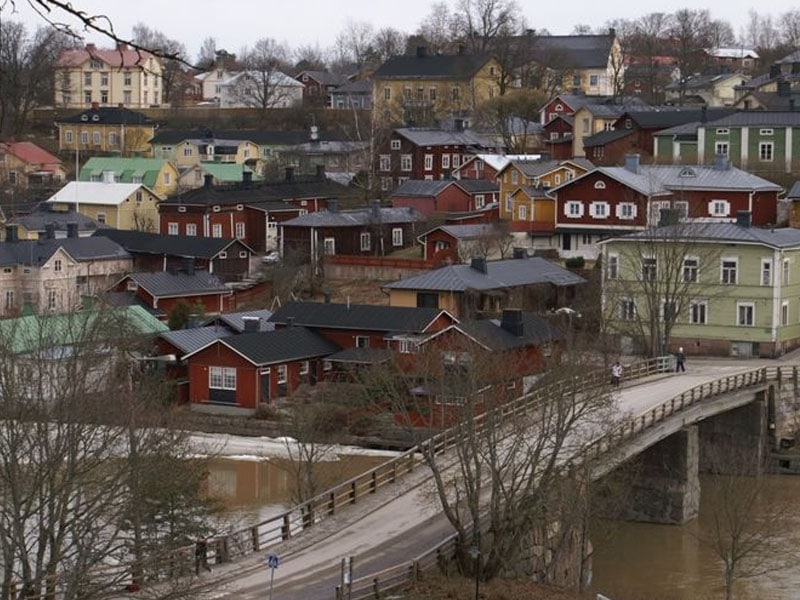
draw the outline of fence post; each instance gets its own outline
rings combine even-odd
[[[331,491],[329,495],[329,515],[334,515],[336,510],[336,498],[335,491]]]
[[[253,551],[257,553],[260,549],[260,544],[258,526],[251,527],[251,536]]]
[[[229,545],[227,536],[223,536],[217,540],[217,549],[216,553],[215,560],[217,564],[226,562],[230,562]]]
[[[290,513],[286,513],[283,518],[283,523],[281,527],[281,537],[282,541],[288,540],[291,536],[291,528]]]
[[[351,484],[350,497],[351,495],[351,503],[355,505],[357,498],[357,483],[358,482],[354,481]]]
[[[371,493],[376,493],[378,485],[377,480],[377,471],[373,470],[371,478]]]
[[[397,460],[395,460],[392,465],[391,482],[395,483],[397,479]]]

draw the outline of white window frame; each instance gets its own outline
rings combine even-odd
[[[725,135],[729,135],[729,128],[717,128],[715,133],[720,136]]]
[[[760,162],[772,162],[774,159],[774,142],[759,142],[759,147],[758,154]]]
[[[634,300],[631,298],[621,298],[619,304],[619,316],[621,321],[632,321],[636,319],[636,308]]]
[[[325,255],[336,255],[335,244],[335,238],[331,237],[326,237],[323,241],[323,250]]]
[[[235,222],[235,237],[239,239],[244,239],[246,236],[246,223],[241,221]]]
[[[526,204],[520,204],[517,208],[517,220],[522,221],[527,221],[527,208],[528,208]]]
[[[403,247],[403,230],[400,226],[392,229],[392,245],[395,247]]]
[[[222,233],[222,224],[216,223],[212,225],[212,238],[221,238],[223,237]]]
[[[197,225],[194,223],[187,223],[186,228],[186,235],[189,236],[197,236]]]
[[[564,213],[567,218],[582,218],[584,215],[584,209],[583,202],[573,200],[565,202],[564,209]]]
[[[401,141],[398,139],[392,139],[390,142],[390,149],[395,151],[401,149]]]
[[[789,301],[782,301],[781,307],[780,322],[781,326],[787,326],[789,323]]]
[[[759,131],[759,135],[766,136],[773,136],[775,131],[771,128],[761,128]]]
[[[609,280],[615,280],[619,278],[619,254],[613,253],[608,255],[608,261],[606,273],[606,278]]]
[[[773,284],[773,280],[772,259],[761,259],[760,280],[760,286],[770,286]]]
[[[682,269],[682,281],[686,283],[698,283],[699,281],[700,261],[698,256],[685,256],[683,260]]]
[[[782,279],[781,277],[782,286],[786,286],[790,285],[790,259],[784,257],[782,264]]]
[[[54,262],[54,269],[53,267],[54,272],[62,272],[63,268],[63,261],[60,259],[56,259]]]
[[[168,225],[168,235],[172,235],[175,236],[179,235],[179,224],[176,222],[169,222]]]
[[[605,201],[592,201],[589,207],[590,215],[595,219],[607,219],[610,215],[610,204]]]
[[[594,189],[606,189],[606,183],[603,181],[596,181],[594,184]]]
[[[656,281],[658,274],[658,261],[657,257],[651,256],[643,256],[641,263],[641,281]]]
[[[232,391],[236,391],[237,377],[237,372],[236,368],[230,367],[225,367],[211,366],[209,369],[209,388]]]
[[[277,385],[286,384],[288,381],[288,365],[282,364],[277,366]]]
[[[715,142],[715,155],[721,155],[727,157],[729,156],[730,145],[729,142]]]
[[[755,303],[751,302],[737,302],[736,307],[736,325],[742,327],[753,327],[756,321],[755,312]],[[749,309],[749,318],[741,318],[748,316],[748,312],[742,313],[742,309]]]
[[[738,257],[722,257],[720,260],[720,283],[724,285],[738,285]],[[726,263],[733,263],[733,271],[729,265],[726,269]],[[726,276],[726,273],[732,273],[734,277]]]
[[[730,214],[730,202],[726,200],[722,199],[713,199],[708,202],[708,212],[709,216],[716,217],[728,217]]]
[[[441,165],[442,169],[449,169],[450,167],[450,155],[444,152],[441,156]]]
[[[382,172],[387,172],[391,170],[391,155],[383,154],[379,156],[379,170]]]
[[[366,252],[371,250],[371,234],[368,232],[361,232],[359,238],[360,244],[359,242],[360,251]]]
[[[433,171],[434,156],[433,154],[425,154],[424,157],[424,171]]]
[[[400,170],[404,172],[410,172],[412,169],[412,154],[402,154],[400,157]]]
[[[708,302],[704,300],[694,300],[690,302],[689,311],[689,323],[694,324],[704,325],[708,323]]]
[[[632,220],[636,218],[637,214],[637,207],[635,203],[631,202],[621,202],[616,205],[616,215],[618,219],[625,220]]]

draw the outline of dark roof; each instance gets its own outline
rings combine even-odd
[[[244,311],[232,313],[226,313],[218,315],[215,319],[232,331],[239,333],[245,332],[245,320],[255,318],[259,319],[259,331],[271,331],[275,328],[273,323],[269,321],[273,313],[265,309],[260,310]]]
[[[293,181],[286,181],[255,183],[248,187],[201,187],[184,193],[162,202],[160,204],[217,205],[245,204],[249,206],[257,206],[263,203],[278,203],[285,200],[317,198],[335,198],[350,193],[347,187],[327,179],[315,176],[311,177],[298,177]],[[287,210],[294,208],[286,205]],[[274,208],[279,208],[279,204],[275,204]]]
[[[374,80],[387,79],[468,79],[473,76],[490,60],[491,56],[487,54],[426,55],[422,56],[412,55],[400,55],[389,58],[373,74]]]
[[[463,292],[469,290],[495,290],[544,283],[560,286],[574,285],[586,282],[583,278],[542,258],[533,258],[486,261],[487,274],[469,265],[451,265],[434,270],[385,285],[385,289],[400,289]]]
[[[462,323],[456,326],[468,335],[491,350],[499,351],[512,349],[527,346],[544,344],[559,340],[563,338],[561,331],[554,327],[546,320],[532,313],[522,312],[523,336],[517,336],[503,328],[500,320],[493,319],[489,320],[475,320]]]
[[[194,327],[196,328],[185,329],[165,332],[159,335],[176,348],[183,354],[188,354],[206,346],[214,340],[232,335],[230,331],[226,329],[217,327]]]
[[[494,223],[476,223],[478,224],[454,225],[442,225],[427,231],[418,237],[422,239],[436,231],[442,231],[450,235],[454,238],[464,240],[484,238],[490,236],[495,236],[504,232],[500,224]]]
[[[776,111],[787,111],[800,109],[800,93],[793,90],[789,95],[785,95],[775,92],[752,91],[748,96],[756,100],[765,110]]]
[[[553,63],[556,56],[560,64],[569,67],[590,69],[591,68],[600,68],[605,69],[608,65],[615,36],[608,34],[602,35],[591,35],[537,36],[533,38],[531,50],[536,60],[549,65]]]
[[[99,107],[97,108],[91,108],[75,115],[57,120],[60,123],[114,124],[139,125],[154,125],[154,122],[144,114],[130,110],[126,108],[114,107]]]
[[[341,85],[331,92],[334,95],[361,94],[371,94],[373,90],[373,83],[369,80],[360,80],[352,82]]]
[[[204,129],[159,129],[152,139],[150,144],[175,144],[187,140],[191,140],[211,142],[215,140],[238,141],[249,141],[262,146],[273,145],[278,146],[299,144],[310,140],[310,134],[309,130],[291,131],[275,131],[248,129],[218,130]],[[320,140],[335,140],[346,139],[344,132],[322,130],[318,132]]]
[[[711,122],[705,123],[705,127],[738,127],[769,126],[776,127],[787,126],[796,127],[800,126],[800,111],[743,111]]]
[[[304,302],[292,302],[277,310],[269,320],[274,323],[285,324],[292,322],[297,325],[322,328],[393,332],[422,333],[443,312],[441,309],[429,308],[382,306],[354,304],[319,303]]]
[[[710,87],[718,83],[734,77],[742,78],[741,74],[733,73],[724,73],[720,74],[704,74],[696,75],[686,78],[683,85],[685,90],[702,90]],[[673,81],[665,86],[665,90],[680,90],[681,86],[680,81]],[[745,79],[742,83],[747,83]]]
[[[289,327],[265,332],[241,334],[224,338],[214,343],[224,344],[254,364],[259,365],[282,363],[330,355],[340,350],[339,346],[303,327]]]
[[[416,209],[409,207],[388,208],[381,207],[377,216],[374,208],[369,208],[341,211],[326,210],[313,212],[284,221],[281,225],[292,227],[358,227],[377,223],[392,224],[402,224],[425,221],[426,217]]]
[[[205,271],[197,271],[193,274],[162,272],[148,272],[132,273],[126,277],[136,282],[138,286],[144,289],[154,297],[177,297],[187,295],[196,295],[222,293],[229,291],[216,276]],[[102,238],[88,238],[92,239],[104,239]]]
[[[628,111],[621,116],[621,120],[629,118],[643,129],[664,129],[696,121],[710,121],[728,116],[737,111],[727,108],[711,108],[703,109],[680,107],[655,107],[650,110],[634,110]]]
[[[324,85],[338,85],[344,82],[347,79],[342,75],[323,70],[306,70],[297,74],[295,78],[299,81],[302,81],[301,75],[305,75],[317,82]]]
[[[47,240],[8,242],[0,243],[0,265],[12,265],[16,264],[41,266],[60,248],[63,248],[73,259],[79,262],[102,260],[115,260],[131,258],[130,256],[121,246],[109,239],[105,238],[84,237]]]
[[[490,181],[483,179],[459,179],[455,181],[456,185],[460,187],[470,194],[494,192],[499,190],[499,186],[496,181]]]
[[[619,129],[617,130],[605,130],[584,138],[583,143],[584,148],[600,146],[603,146],[615,141],[635,134],[635,130],[623,129]]]
[[[348,348],[325,357],[328,361],[337,363],[378,364],[388,362],[392,359],[393,353],[391,349],[385,348]]]
[[[484,134],[468,129],[462,131],[428,128],[396,128],[394,132],[419,146],[461,146],[478,149],[502,147],[503,144]]]
[[[605,243],[612,241],[634,241],[646,239],[649,244],[655,239],[671,240],[689,238],[694,242],[700,241],[733,242],[763,245],[775,248],[795,248],[800,247],[800,229],[792,228],[767,228],[745,227],[732,223],[689,223],[672,226],[663,227],[653,230],[635,232],[628,235],[608,239],[600,242]]]
[[[31,213],[13,216],[8,220],[7,224],[18,224],[24,227],[29,231],[44,231],[47,225],[53,225],[56,231],[66,231],[68,224],[77,224],[79,231],[91,231],[98,228],[97,223],[92,219],[80,213],[73,211],[62,211],[52,210],[52,205],[38,204]]]
[[[392,193],[390,197],[394,197],[401,196],[406,197],[410,196],[415,197],[423,196],[430,197],[436,197],[448,187],[454,183],[454,180],[407,180],[399,185]]]
[[[106,237],[113,240],[130,252],[140,254],[149,254],[212,259],[238,241],[232,238],[214,238],[191,236],[176,236],[137,231],[108,228],[97,230],[93,235]],[[238,240],[246,247],[245,243]]]

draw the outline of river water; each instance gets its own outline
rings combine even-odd
[[[724,598],[722,569],[719,559],[699,540],[708,530],[714,510],[708,499],[717,481],[714,477],[701,476],[701,501],[699,518],[683,526],[616,522],[602,525],[612,533],[600,539],[594,539],[593,580],[588,598],[594,599],[599,592],[614,600],[707,600]],[[242,460],[222,458],[211,461],[208,484],[208,493],[222,500],[231,515],[245,525],[279,514],[292,503],[292,475],[286,459]],[[737,588],[737,600],[800,600],[800,555],[797,567],[783,569],[740,582]],[[348,455],[317,466],[323,489],[361,473],[385,461],[385,456]],[[800,476],[771,476],[767,477],[761,507],[766,514],[776,506],[795,508],[800,501]],[[800,509],[787,521],[787,535],[793,537],[794,549],[800,553]]]

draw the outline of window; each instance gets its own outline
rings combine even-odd
[[[6,309],[10,309],[14,308],[14,291],[12,290],[7,290],[5,293],[5,307]]]
[[[609,217],[610,207],[607,202],[596,201],[590,203],[590,214],[593,218],[598,219]]]
[[[642,281],[655,281],[657,274],[657,259],[654,257],[642,257]]]
[[[708,306],[706,301],[692,301],[690,304],[689,322],[693,324],[707,324],[708,310]]]
[[[379,170],[383,172],[387,172],[391,170],[391,159],[390,155],[379,155]]]
[[[288,375],[288,368],[286,364],[277,366],[277,384],[286,384]]]
[[[100,102],[103,104],[107,104],[109,100],[108,91],[106,90],[101,90],[100,95]]]
[[[169,223],[168,224],[168,235],[178,235],[179,233],[179,224],[176,222],[171,222]]]
[[[761,286],[768,286],[772,285],[772,261],[767,259],[762,261],[761,266]]]
[[[371,247],[371,234],[368,232],[362,232],[360,235],[360,251],[370,251]]]
[[[300,363],[299,374],[302,375],[306,375],[309,373],[310,369],[309,361],[303,361]]]
[[[622,299],[620,302],[620,319],[626,321],[630,321],[635,320],[636,316],[635,302],[631,299]]]
[[[729,129],[727,128],[717,128],[716,131],[716,135],[725,136],[729,135]]]
[[[688,217],[688,209],[689,211],[688,201],[675,201],[673,207],[680,217],[684,219]]]
[[[737,273],[738,261],[735,259],[723,259],[721,263],[721,283],[733,285],[737,283]]]
[[[218,255],[219,259],[227,259],[228,256],[226,251],[220,251]]]
[[[370,348],[370,340],[368,336],[356,336],[355,341],[355,348]]]
[[[570,201],[565,204],[565,216],[572,218],[579,218],[583,216],[583,204],[579,201]]]
[[[241,239],[246,237],[245,232],[246,234],[246,226],[245,222],[235,222],[235,237]]]
[[[117,134],[114,132],[110,132],[108,136],[108,141],[109,145],[113,146],[117,145]]]
[[[391,140],[390,145],[391,150],[400,150],[401,148],[401,141],[398,139],[395,139]]]
[[[781,325],[784,326],[788,325],[789,315],[789,301],[783,301],[781,307]]]
[[[429,98],[431,102],[435,102],[437,97],[437,88],[435,87],[430,87],[429,90]]]
[[[217,238],[222,238],[222,225],[220,224],[213,224],[212,229],[212,237]]]
[[[784,259],[782,265],[782,286],[788,286],[790,282],[790,263],[789,259]]]
[[[459,167],[461,163],[461,156],[458,154],[452,154],[452,165],[453,169],[455,169]]]
[[[451,91],[451,96],[453,101],[458,101],[460,98],[460,88],[458,87],[453,87]]]
[[[393,246],[398,247],[403,247],[403,229],[399,227],[392,229],[392,242]]]
[[[729,156],[729,142],[717,142],[715,145],[715,155],[721,155],[727,157]]]
[[[124,92],[123,90],[123,103],[126,105],[130,105],[132,101],[132,95],[130,91],[129,90],[125,90]]]
[[[441,159],[441,163],[442,169],[449,169],[450,167],[450,155],[448,154],[442,154]]]
[[[392,185],[392,178],[390,177],[381,177],[380,182],[381,180],[381,190],[384,191],[388,191],[391,189]]]
[[[616,213],[618,218],[628,220],[635,219],[637,214],[636,205],[631,202],[622,202],[616,205]]]
[[[101,72],[100,75],[100,85],[106,88],[109,84],[109,73],[107,72]]]
[[[235,368],[227,367],[209,367],[209,387],[215,389],[229,390],[236,391],[237,376],[237,372]]]
[[[171,173],[167,172],[165,172],[164,175],[164,184],[166,185],[170,185],[171,183]]]
[[[685,257],[683,263],[683,281],[686,282],[695,283],[698,281],[699,259],[695,257]]]
[[[65,132],[65,142],[68,143],[72,143],[73,139],[73,132],[69,130]]]
[[[186,225],[186,235],[189,236],[196,236],[197,234],[197,225],[193,223],[190,223]]]
[[[616,254],[609,254],[608,256],[607,275],[607,279],[618,279],[619,275],[619,256]]]
[[[82,131],[80,135],[82,144],[87,145],[89,141],[89,136],[88,132],[84,131]]]
[[[766,162],[774,160],[773,159],[774,146],[773,142],[759,142],[759,159]]]
[[[47,306],[48,310],[52,310],[56,308],[57,304],[57,290],[48,290],[47,299]]]
[[[482,194],[477,194],[475,197],[475,208],[478,209],[483,208],[485,205],[485,196]]]
[[[409,154],[403,154],[400,158],[400,167],[401,171],[408,172],[412,170],[412,156]]]
[[[428,154],[424,155],[424,170],[427,171],[431,171],[433,168],[433,155],[431,154]]]
[[[93,132],[93,136],[92,137],[94,146],[95,145],[100,145],[101,143],[101,133],[96,131],[97,132]]]
[[[132,80],[131,73],[129,72],[125,72],[123,78],[123,85],[126,86],[131,86],[132,84]]]
[[[774,132],[772,128],[761,128],[759,132],[760,135],[765,136],[771,136],[775,133]]]
[[[323,246],[325,255],[335,255],[335,239],[329,237],[324,239]]]
[[[92,84],[92,73],[90,72],[85,72],[84,75],[84,85],[87,86],[91,86]]]
[[[518,220],[521,221],[526,221],[527,219],[527,205],[522,205],[518,206]]]
[[[92,95],[91,91],[85,91],[84,94],[84,101],[87,105],[92,103]]]
[[[97,222],[100,224],[106,224],[106,214],[104,213],[97,213],[96,218]]]
[[[323,371],[331,371],[332,369],[332,362],[328,360],[324,360],[323,363]]]
[[[518,173],[516,170],[512,170],[511,173],[511,183],[514,184],[518,184]]]
[[[63,269],[63,263],[61,259],[56,259],[54,262],[54,272],[61,272]]]
[[[414,340],[406,339],[401,339],[398,344],[399,352],[402,354],[408,354],[416,352],[418,345]]]
[[[737,320],[736,324],[739,326],[753,326],[754,322],[754,303],[737,303]]]
[[[709,203],[709,215],[716,217],[727,217],[730,213],[730,203],[725,200],[711,200]]]
[[[589,80],[589,85],[594,87],[598,85],[598,81],[599,81],[598,75],[590,75]]]

